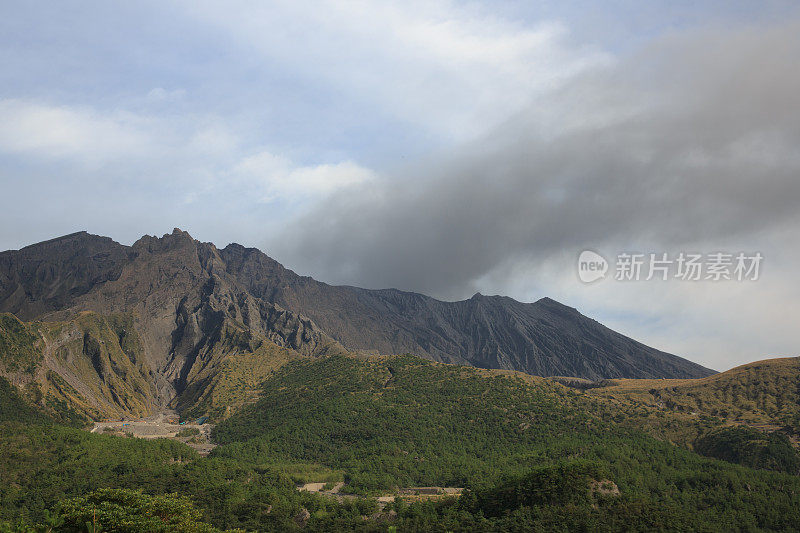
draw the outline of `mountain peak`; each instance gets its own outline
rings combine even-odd
[[[190,239],[190,240],[194,240],[193,238],[188,232],[176,227],[177,228],[174,228],[171,234],[172,237],[178,236]]]
[[[551,298],[545,296],[533,303],[536,305],[547,308],[552,309],[564,311],[569,311],[579,313],[575,308],[567,305]]]
[[[108,237],[105,237],[91,234],[84,230],[71,233],[43,241],[25,246],[17,250],[8,250],[0,252],[1,253],[6,253],[20,251],[28,251],[50,247],[53,245],[58,245],[61,243],[77,243],[89,241],[108,242],[115,242]]]

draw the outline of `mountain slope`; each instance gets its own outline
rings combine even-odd
[[[12,314],[0,313],[0,380],[4,376],[34,404],[53,415],[70,418],[80,414],[96,420],[146,416],[165,406],[176,408],[189,418],[210,415],[217,421],[257,398],[261,382],[284,363],[304,356],[294,350],[280,346],[240,324],[226,319],[200,346],[195,364],[186,367],[180,393],[164,396],[155,385],[165,380],[147,365],[140,336],[135,327],[133,314],[115,313],[104,315],[86,311],[67,321],[23,323]]]
[[[567,375],[591,379],[625,377],[704,377],[713,372],[698,365],[651,348],[612,331],[572,309],[547,298],[527,305],[505,297],[475,297],[459,302],[444,302],[416,293],[329,285],[295,274],[261,252],[233,244],[219,251],[213,244],[199,242],[177,228],[161,238],[144,236],[130,247],[83,232],[0,254],[0,311],[48,324],[66,324],[85,335],[87,324],[75,322],[88,311],[111,332],[113,320],[125,316],[125,330],[136,343],[135,354],[128,354],[111,339],[98,350],[87,338],[68,352],[82,355],[69,360],[72,367],[51,356],[38,368],[37,381],[44,386],[41,367],[57,374],[82,396],[81,412],[145,414],[156,407],[171,404],[187,410],[203,400],[214,403],[205,388],[232,382],[215,375],[224,368],[233,375],[242,373],[225,362],[227,358],[247,354],[273,355],[284,361],[299,356],[317,356],[354,351],[416,354],[436,361],[521,371],[538,375]],[[132,378],[130,395],[111,385],[116,378],[99,362],[103,353],[113,368]],[[263,361],[238,367],[270,369],[275,365]],[[35,349],[42,353],[49,349],[44,336]]]
[[[128,415],[141,416],[150,413],[159,403],[158,393],[151,379],[150,372],[142,358],[141,345],[130,315],[118,314],[104,316],[85,311],[70,321],[22,323],[12,314],[0,314],[0,348],[5,351],[0,360],[0,373],[26,393],[29,399],[48,411],[62,411],[66,408],[94,418],[120,417]]]
[[[165,439],[124,438],[65,428],[52,423],[37,424],[13,390],[0,379],[0,407],[14,409],[27,418],[10,417],[0,408],[0,530],[7,519],[35,524],[75,506],[66,501],[107,486],[143,490],[147,497],[176,493],[189,498],[215,527],[263,531],[385,531],[393,526],[399,531],[793,531],[800,520],[800,477],[773,470],[774,450],[761,448],[757,469],[731,464],[737,456],[715,461],[619,424],[617,410],[551,380],[519,373],[437,364],[414,356],[356,357],[333,356],[293,360],[265,380],[260,399],[217,426],[222,444],[204,458],[183,444]],[[297,471],[305,482],[326,482],[332,474],[345,483],[337,499],[297,490]],[[98,501],[97,520],[104,530],[113,529],[115,517],[152,519],[152,511],[109,513]],[[378,503],[364,495],[398,495],[403,499],[379,511]],[[88,507],[79,523],[94,520],[95,512]],[[777,451],[797,453],[785,447]]]
[[[308,352],[320,352],[316,345],[330,344],[334,339],[350,350],[369,350],[381,353],[414,353],[438,361],[517,370],[540,375],[568,375],[591,379],[617,377],[702,377],[714,373],[703,367],[638,343],[606,328],[572,309],[547,298],[526,305],[510,298],[477,296],[461,302],[444,302],[419,294],[393,290],[369,290],[345,286],[333,286],[295,274],[258,250],[232,244],[221,250],[210,244],[197,242],[180,229],[161,238],[145,236],[129,248],[108,239],[80,233],[0,255],[0,310],[18,313],[24,319],[40,317],[51,311],[93,310],[100,313],[136,311],[147,332],[143,335],[148,354],[159,354],[152,364],[174,379],[191,353],[174,343],[176,326],[192,340],[211,318],[208,306],[272,338],[279,346],[292,340],[275,330],[289,328],[308,340],[290,348]]]
[[[601,518],[576,523],[561,516],[546,525],[473,524],[440,529],[459,531],[621,531],[708,531],[793,529],[788,517],[770,511],[779,507],[797,517],[800,492],[794,492],[800,478],[790,474],[800,461],[800,455],[791,446],[758,448],[761,458],[750,465],[765,469],[786,471],[779,473],[739,467],[728,462],[710,460],[621,424],[627,416],[609,403],[595,401],[594,397],[567,388],[551,380],[514,373],[438,364],[411,356],[335,357],[290,362],[265,381],[262,398],[217,426],[214,433],[221,444],[212,454],[215,458],[242,458],[264,465],[286,462],[313,462],[344,471],[345,490],[371,494],[414,493],[402,487],[471,487],[475,492],[442,507],[457,511],[487,498],[487,505],[478,503],[482,517],[507,517],[527,500],[526,520],[537,521],[562,503],[584,518],[612,502],[633,506],[614,525]],[[599,501],[576,502],[573,498],[595,494],[589,487],[608,486]],[[659,523],[643,523],[636,517],[661,515],[664,511],[672,518]],[[574,475],[574,469],[589,468],[589,479]],[[424,531],[435,530],[436,521],[417,526]],[[633,503],[643,498],[650,502],[644,509]],[[686,511],[677,522],[673,509]],[[532,468],[538,482],[527,483]],[[769,478],[777,481],[768,488],[762,483]]]
[[[486,297],[479,294],[466,301],[444,302],[419,294],[393,290],[369,290],[346,286],[331,286],[308,277],[299,276],[257,250],[233,244],[219,251],[229,272],[254,295],[307,316],[347,348],[355,350],[376,350],[381,353],[413,353],[441,362],[468,364],[479,367],[518,370],[537,375],[567,375],[591,379],[617,377],[705,377],[715,372],[694,363],[644,345],[611,330],[575,310],[546,297],[530,305],[505,297]]]
[[[85,294],[101,283],[119,278],[123,265],[129,261],[129,248],[115,242],[111,238],[92,235],[85,232],[78,232],[16,250],[0,252],[0,311],[13,313],[23,320],[28,320],[51,311],[70,307],[78,296]]]

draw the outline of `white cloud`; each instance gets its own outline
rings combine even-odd
[[[541,91],[551,89],[577,73],[608,61],[609,57],[594,49],[569,46],[565,28],[558,23],[544,23],[532,28],[498,17],[486,9],[445,1],[350,2],[330,0],[318,2],[230,2],[222,6],[212,2],[191,3],[191,12],[207,23],[225,32],[249,54],[256,52],[268,70],[276,64],[295,75],[298,83],[326,84],[332,92],[341,91],[370,108],[422,128],[447,140],[463,140],[471,138],[510,116]]]
[[[90,163],[133,154],[142,154],[153,148],[147,130],[147,121],[130,113],[101,114],[87,107],[74,107],[51,105],[16,99],[0,100],[0,151],[8,153],[25,154],[37,157],[80,158]]]
[[[332,164],[324,164],[308,166],[296,166],[288,158],[266,151],[262,151],[246,157],[234,167],[231,174],[234,179],[252,186],[261,201],[266,202],[285,200],[294,203],[306,202],[331,193],[339,189],[363,183],[373,179],[375,175],[372,171],[351,161],[345,161]]]
[[[310,165],[297,164],[289,158],[264,148],[253,150],[220,119],[213,117],[190,117],[158,116],[117,111],[105,113],[87,106],[57,106],[22,100],[1,100],[0,105],[0,152],[15,154],[44,165],[48,159],[56,158],[62,173],[78,170],[84,183],[94,180],[108,180],[124,190],[123,181],[128,179],[130,185],[179,192],[180,203],[187,204],[222,201],[232,193],[241,205],[280,202],[293,207],[306,206],[342,188],[367,182],[375,177],[374,172],[349,159]]]

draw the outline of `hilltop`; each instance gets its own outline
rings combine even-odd
[[[585,389],[585,395],[596,398],[622,412],[632,413],[641,427],[648,427],[674,441],[690,445],[708,424],[708,420],[713,419],[722,424],[745,426],[768,432],[782,430],[796,438],[800,438],[800,357],[765,360],[749,363],[715,375],[700,379],[658,380],[618,379],[596,383]]]

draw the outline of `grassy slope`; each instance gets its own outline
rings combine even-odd
[[[219,454],[255,454],[265,457],[279,457],[287,461],[317,462],[349,471],[351,488],[374,490],[398,485],[440,484],[462,486],[470,480],[491,478],[494,471],[523,469],[537,456],[533,445],[549,437],[561,436],[568,440],[575,426],[589,426],[593,423],[585,413],[567,408],[570,392],[559,386],[542,383],[543,390],[529,387],[524,381],[502,377],[485,378],[484,372],[467,367],[440,365],[410,356],[362,359],[341,356],[309,361],[305,360],[290,362],[265,382],[262,399],[217,427],[216,437],[223,443],[262,437],[242,449],[235,445]]]
[[[70,321],[21,323],[13,314],[0,315],[0,348],[0,373],[10,377],[23,386],[28,399],[34,403],[48,407],[50,411],[73,411],[92,418],[117,418],[124,415],[140,416],[150,413],[156,405],[155,390],[149,381],[139,338],[133,325],[133,317],[128,314],[100,315],[93,313],[82,313]],[[25,354],[25,363],[21,364],[18,354]]]
[[[156,390],[150,381],[141,342],[135,329],[133,316],[129,314],[100,315],[86,312],[65,323],[40,323],[39,328],[50,345],[58,346],[52,352],[52,357],[58,369],[75,376],[85,388],[78,390],[57,386],[57,379],[51,375],[50,383],[54,384],[54,389],[62,393],[71,405],[80,406],[87,414],[96,418],[118,418],[122,416],[145,416],[157,408]]]
[[[50,420],[41,410],[34,407],[21,396],[17,388],[12,385],[4,378],[0,377],[0,422],[46,422]]]
[[[633,420],[641,427],[648,428],[658,435],[664,435],[674,441],[689,444],[703,431],[718,425],[745,425],[766,430],[785,428],[795,435],[800,434],[800,357],[766,360],[748,364],[710,377],[694,380],[613,380],[610,386],[586,390],[585,394],[604,402]]]
[[[41,353],[36,346],[39,336],[12,314],[0,313],[0,354],[2,354],[2,365],[10,372],[25,372],[32,373],[42,357]]]

